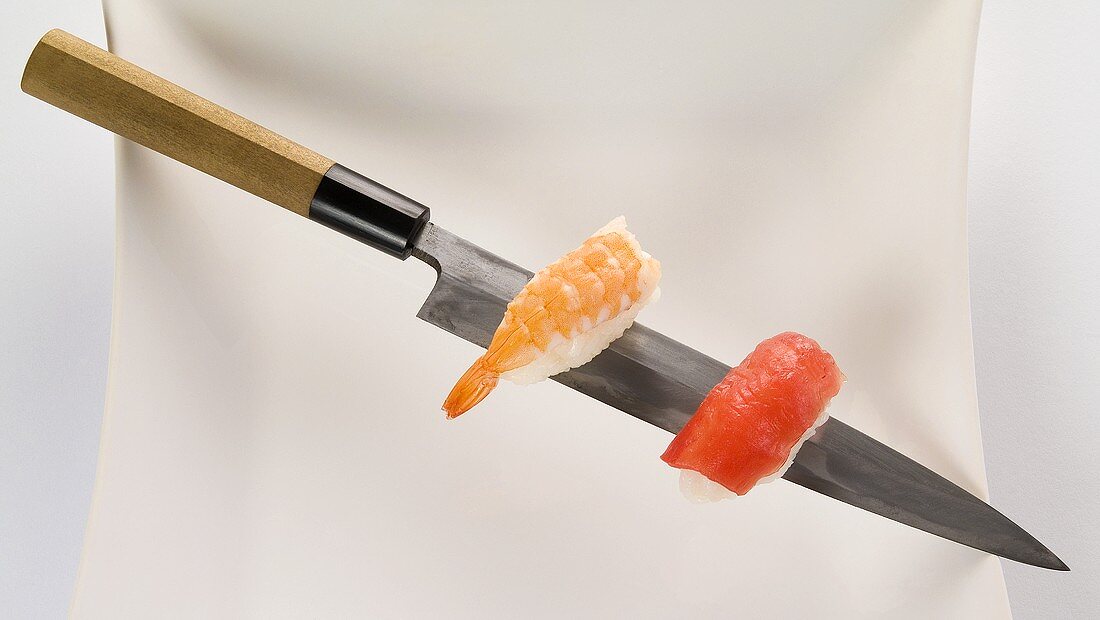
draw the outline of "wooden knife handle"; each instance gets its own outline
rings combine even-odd
[[[57,29],[48,32],[33,50],[20,83],[25,92],[145,146],[304,216],[322,177],[335,162],[320,155],[75,36]]]
[[[46,34],[32,52],[20,83],[24,92],[296,213],[315,220],[403,259],[411,252],[412,243],[429,218],[427,208],[304,147],[71,34],[55,29]]]

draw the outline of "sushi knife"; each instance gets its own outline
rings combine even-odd
[[[43,37],[30,56],[21,83],[23,91],[132,140],[402,260],[412,256],[435,268],[438,278],[417,317],[486,348],[508,303],[533,274],[431,223],[427,207],[64,31],[52,30]],[[1011,560],[1056,570],[1069,568],[1035,538],[986,503],[917,462],[832,417],[803,447],[783,478],[807,488],[893,520]],[[669,432],[677,434],[709,391],[731,367],[642,325],[635,325],[590,363],[552,378],[556,381]]]

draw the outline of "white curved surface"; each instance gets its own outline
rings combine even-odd
[[[159,616],[629,616],[1008,617],[998,560],[784,484],[768,485],[743,500],[701,507],[680,499],[675,473],[657,458],[671,437],[555,384],[503,389],[458,422],[443,423],[438,403],[478,350],[413,318],[433,279],[426,265],[402,264],[139,147],[122,143],[119,153],[119,255],[109,395],[95,496],[74,607],[76,617]],[[621,5],[594,12],[538,5],[454,12],[349,2],[272,11],[263,3],[109,1],[108,27],[115,52],[431,205],[434,221],[524,265],[539,267],[581,239],[592,226],[624,211],[644,244],[665,265],[664,300],[646,311],[643,322],[728,361],[738,361],[758,340],[788,328],[810,333],[834,353],[850,379],[833,413],[985,496],[968,315],[964,194],[970,78],[978,3],[858,3],[837,7],[711,7],[693,14]]]

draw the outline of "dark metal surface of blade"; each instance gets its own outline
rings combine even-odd
[[[784,478],[805,487],[863,509],[962,544],[1020,562],[1058,570],[1069,570],[1057,557],[1032,536],[983,501],[911,459],[832,417],[803,446]],[[637,323],[588,364],[551,378],[556,381],[672,433],[677,433],[692,415],[708,392],[725,376],[731,367]],[[469,341],[487,347],[508,303],[533,274],[430,223],[416,243],[413,255],[435,268],[439,275],[436,285],[416,316]]]

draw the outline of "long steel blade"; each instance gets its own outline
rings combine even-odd
[[[1067,566],[1031,535],[978,498],[916,462],[838,420],[830,419],[802,448],[784,478],[844,502],[959,543],[1020,562],[1058,570],[1068,570]],[[589,363],[552,379],[672,433],[678,433],[713,386],[723,378],[731,367],[641,325],[636,325]],[[508,303],[533,274],[430,223],[417,241],[413,255],[434,267],[439,275],[435,286],[417,316],[479,346],[487,347]]]

